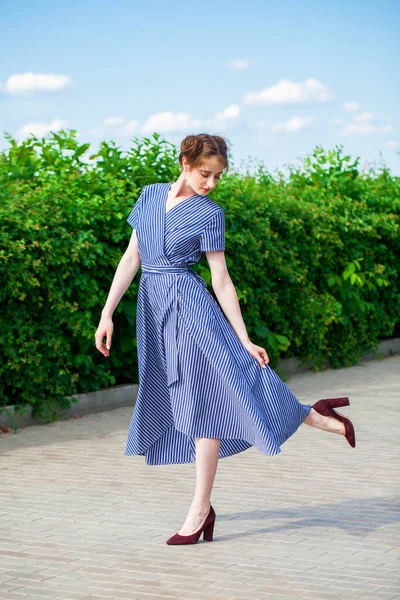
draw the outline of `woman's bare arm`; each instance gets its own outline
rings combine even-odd
[[[235,288],[229,274],[226,263],[224,251],[208,251],[206,255],[211,272],[212,286],[219,303],[223,311],[233,328],[241,342],[251,355],[255,357],[261,366],[268,364],[269,360],[268,355],[265,349],[254,344],[250,341],[242,315],[239,302]]]
[[[227,269],[224,251],[211,251],[206,253],[207,258],[211,273],[212,283],[212,287],[215,294],[221,307],[236,333],[242,343],[247,343],[249,339],[244,321],[242,315],[236,291]]]
[[[141,261],[138,249],[138,245],[136,232],[133,228],[129,244],[119,263],[114,276],[107,299],[101,314],[101,318],[95,334],[96,348],[105,356],[109,356],[109,349],[111,346],[111,341],[113,330],[112,315],[119,302],[130,285],[139,269]],[[102,341],[106,336],[106,346]]]
[[[141,263],[138,248],[136,232],[133,228],[129,244],[119,263],[114,276],[106,302],[101,314],[107,317],[112,317],[114,311],[122,297],[130,285],[139,269]]]

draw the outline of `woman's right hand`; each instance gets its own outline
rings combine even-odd
[[[96,331],[95,336],[96,347],[104,356],[109,357],[109,350],[111,346],[111,341],[114,327],[113,322],[111,317],[101,317],[98,327]],[[106,338],[106,344],[102,343],[105,336]]]

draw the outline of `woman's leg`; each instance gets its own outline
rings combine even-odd
[[[319,428],[327,431],[340,434],[345,435],[345,428],[344,423],[340,421],[334,417],[330,416],[325,416],[318,413],[315,409],[311,408],[309,413],[303,423],[307,424],[313,427]]]
[[[195,437],[196,447],[196,487],[194,497],[188,514],[185,523],[178,533],[181,535],[189,535],[197,530],[203,523],[209,512],[210,506],[210,498],[218,463],[218,459],[220,447],[220,440],[216,438],[199,438]]]

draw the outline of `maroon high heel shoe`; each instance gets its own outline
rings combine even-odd
[[[166,542],[169,545],[176,545],[193,544],[197,543],[203,531],[203,541],[212,541],[213,537],[213,533],[216,514],[211,504],[210,505],[210,510],[202,526],[197,531],[192,534],[185,536],[181,535],[177,533],[168,539]]]
[[[324,416],[332,416],[344,423],[345,429],[345,438],[353,449],[356,445],[354,427],[349,419],[340,413],[337,413],[334,409],[334,407],[348,406],[350,403],[348,397],[342,397],[340,398],[334,398],[322,399],[316,402],[312,407],[320,414]]]

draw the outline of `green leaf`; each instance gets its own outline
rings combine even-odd
[[[74,158],[76,159],[78,158],[82,155],[89,149],[90,145],[90,143],[85,143],[78,148],[74,154]]]

